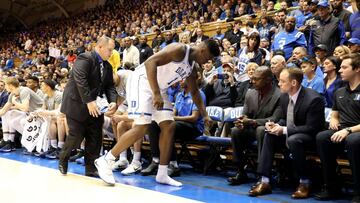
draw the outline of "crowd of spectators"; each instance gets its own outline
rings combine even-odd
[[[358,135],[360,119],[359,92],[359,83],[346,95],[350,87],[341,75],[346,66],[350,66],[354,72],[355,81],[359,79],[359,69],[360,35],[359,2],[354,0],[350,2],[343,0],[300,0],[293,2],[283,0],[277,1],[255,0],[221,1],[220,5],[208,0],[175,0],[136,0],[132,1],[120,1],[91,9],[71,18],[41,23],[30,30],[24,30],[14,33],[3,34],[0,39],[0,78],[5,81],[0,82],[0,106],[8,105],[5,110],[1,110],[1,116],[11,109],[10,103],[23,112],[30,111],[29,106],[25,107],[16,99],[12,99],[16,94],[28,101],[27,105],[32,104],[35,96],[30,97],[34,91],[44,101],[42,109],[34,108],[30,110],[42,115],[53,116],[52,124],[50,152],[43,156],[56,159],[56,151],[63,146],[66,127],[63,117],[54,112],[59,108],[62,92],[77,56],[87,51],[92,51],[94,44],[100,36],[107,35],[117,42],[109,61],[113,67],[115,77],[123,77],[123,69],[132,70],[152,55],[172,43],[180,42],[191,46],[210,38],[216,39],[221,47],[221,56],[202,65],[200,87],[204,92],[206,104],[223,108],[244,106],[244,116],[235,122],[224,126],[220,122],[211,129],[204,129],[204,133],[232,138],[235,162],[239,167],[238,175],[229,179],[230,184],[240,184],[248,180],[243,170],[243,152],[246,147],[241,140],[253,136],[262,145],[267,120],[275,122],[286,119],[287,115],[280,115],[280,100],[279,85],[284,83],[284,72],[295,77],[294,82],[298,88],[311,89],[315,90],[326,106],[336,112],[330,123],[333,135],[338,132]],[[359,154],[352,153],[350,159],[355,185],[354,202],[359,202],[360,188]],[[5,121],[8,131],[3,130],[4,136],[0,151],[9,152],[14,148],[7,144],[14,141],[14,132],[17,128]],[[337,94],[345,94],[345,97],[353,96],[354,101],[352,114],[335,99]],[[338,191],[334,185],[328,185],[324,192],[319,195],[319,199],[335,198]],[[172,86],[167,93],[174,103],[178,93],[185,98],[180,86]],[[272,192],[268,186],[260,190],[257,184],[248,194],[255,196]],[[215,22],[219,23],[213,35],[204,32],[204,23]],[[292,198],[307,198],[308,194],[304,196],[304,187],[300,188]],[[307,132],[315,134],[309,142],[316,142],[315,135],[323,129],[313,129]],[[301,186],[309,186],[308,177],[300,177]],[[327,150],[320,147],[328,134],[322,134],[322,140],[317,142],[318,148]],[[120,80],[118,88],[125,90],[124,82]],[[220,22],[227,25],[227,30],[223,32]],[[291,135],[293,129],[288,127],[285,134]],[[268,110],[263,109],[270,100],[271,106]],[[153,41],[148,41],[149,33],[154,35]],[[269,183],[268,179],[263,176],[262,183]],[[258,145],[259,157],[263,147]],[[296,70],[301,70],[301,77],[297,75]],[[342,128],[333,127],[336,122]],[[296,5],[292,11],[287,9]],[[119,90],[119,97],[124,97]],[[7,102],[8,93],[11,99]],[[255,102],[257,107],[251,107]],[[295,125],[301,125],[294,120]],[[292,151],[292,146],[286,145]],[[243,20],[238,20],[241,15]]]

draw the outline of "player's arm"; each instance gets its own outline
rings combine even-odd
[[[157,66],[159,66],[164,65],[171,62],[172,61],[182,61],[182,58],[183,60],[185,54],[184,49],[184,45],[176,43],[177,44],[171,44],[166,47],[159,52],[153,55],[148,59],[144,62],[144,63],[146,70],[148,80],[153,93],[153,95],[158,96],[160,95],[160,89],[157,80]]]
[[[205,107],[204,103],[201,97],[197,83],[197,79],[198,77],[196,68],[193,68],[191,75],[186,79],[187,86],[192,96],[192,98],[200,113],[204,118],[207,117],[208,117]]]

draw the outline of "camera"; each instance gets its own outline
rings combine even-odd
[[[228,79],[229,77],[229,75],[222,73],[218,73],[217,76],[218,79]]]

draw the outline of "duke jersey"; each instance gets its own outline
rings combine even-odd
[[[175,62],[173,61],[167,64],[160,66],[157,67],[157,77],[158,83],[160,90],[164,90],[166,89],[177,82],[178,82],[185,79],[190,75],[192,71],[194,66],[194,61],[191,66],[189,63],[189,58],[190,46],[186,44],[186,52],[185,56],[183,60],[179,62]],[[144,63],[143,62],[136,70],[135,68],[135,73],[140,74],[138,75],[143,74],[144,79],[148,80],[147,79],[146,70]]]
[[[285,59],[287,60],[291,57],[293,49],[300,46],[301,47],[305,47],[307,43],[306,44],[306,39],[303,33],[295,29],[293,32],[289,33],[285,31],[281,32],[279,32],[276,36],[275,34],[274,42],[273,42],[271,50],[274,51],[279,50],[283,50],[285,53]]]

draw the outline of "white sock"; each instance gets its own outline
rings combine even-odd
[[[308,179],[300,179],[300,183],[308,185],[310,184],[310,180]]]
[[[178,165],[177,161],[170,161],[169,165],[173,166],[174,168],[178,168]]]
[[[3,139],[4,141],[8,141],[9,139],[9,134],[5,133],[4,135],[3,133]]]
[[[121,160],[127,160],[127,150],[124,150],[124,151],[120,153],[119,160],[123,161]]]
[[[9,134],[8,136],[8,140],[11,140],[9,141],[14,142],[15,136],[15,134]]]
[[[270,181],[268,177],[262,176],[261,181],[263,183],[269,183]]]
[[[85,146],[81,144],[80,148],[81,150],[85,150]]]
[[[136,152],[135,150],[133,157],[133,161],[137,161],[140,162],[141,154],[141,152]]]
[[[156,163],[158,164],[159,162],[159,157],[153,157],[152,160]]]
[[[168,176],[167,171],[168,166],[166,165],[159,165],[158,171],[156,176],[156,180],[158,183],[165,184],[173,186],[177,186],[178,187],[182,186],[182,183],[175,180]]]
[[[110,150],[105,156],[105,158],[106,160],[115,161],[116,158],[111,152]]]
[[[57,140],[56,139],[54,140],[50,140],[50,143],[53,148],[57,148]]]
[[[66,142],[59,141],[58,144],[58,148],[62,149],[65,143]]]

